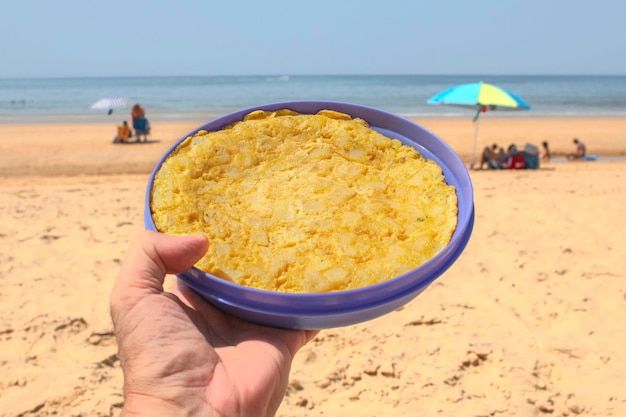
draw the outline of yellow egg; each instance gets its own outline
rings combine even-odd
[[[422,157],[415,149],[370,128],[366,122],[332,110],[325,110],[313,115],[282,110],[277,112],[254,111],[243,120],[217,132],[201,131],[183,141],[165,160],[154,178],[151,205],[154,222],[159,231],[172,235],[206,234],[211,242],[209,251],[195,266],[219,277],[243,285],[267,290],[299,293],[347,290],[382,282],[416,268],[436,255],[448,244],[457,224],[457,200],[455,187],[446,184],[440,165]]]

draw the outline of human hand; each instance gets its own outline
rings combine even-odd
[[[163,286],[165,275],[184,272],[201,258],[208,248],[208,240],[203,236],[176,237],[145,231],[131,244],[111,294],[110,306],[124,379],[124,404],[122,416],[138,415],[161,416],[273,416],[283,399],[288,381],[291,364],[297,351],[316,335],[318,331],[301,331],[281,329],[254,324],[229,315],[218,310],[181,282],[173,292],[165,292]]]

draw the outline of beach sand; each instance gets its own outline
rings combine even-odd
[[[626,147],[626,119],[488,119],[480,120],[479,149],[496,141],[500,145],[549,142],[556,155],[573,151],[572,137],[579,137],[600,160],[593,162],[550,162],[533,171],[470,171],[475,189],[476,225],[468,247],[456,264],[416,299],[395,312],[363,324],[323,331],[299,353],[293,365],[288,391],[277,416],[576,416],[626,416],[626,394],[623,387],[626,369],[626,275],[624,271],[626,192]],[[122,378],[108,310],[109,293],[129,242],[143,227],[144,194],[149,173],[166,149],[201,122],[155,123],[150,144],[111,145],[115,126],[104,124],[49,125],[0,125],[0,416],[115,416],[122,407]],[[468,163],[472,151],[473,123],[465,119],[433,119],[416,121],[440,136]]]

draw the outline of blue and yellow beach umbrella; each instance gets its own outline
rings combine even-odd
[[[511,92],[500,87],[490,84],[482,82],[459,85],[448,89],[432,97],[428,101],[429,104],[440,104],[474,108],[480,112],[486,109],[491,110],[529,110],[530,106],[521,99]]]
[[[475,109],[476,113],[473,120],[475,123],[481,113],[493,110],[529,110],[530,106],[521,99],[511,92],[503,88],[487,83],[481,82],[458,85],[443,91],[430,98],[427,103],[438,105],[447,105],[463,107]],[[473,166],[475,161],[476,143],[478,128],[477,122],[475,128],[474,142],[471,166]]]

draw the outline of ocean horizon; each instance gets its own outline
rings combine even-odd
[[[114,109],[110,115],[104,110],[92,110],[91,105],[102,97],[124,96],[134,103],[139,103],[146,109],[148,118],[153,121],[209,120],[233,111],[261,104],[296,100],[324,100],[348,102],[374,107],[409,118],[473,117],[473,110],[458,107],[429,105],[426,101],[434,95],[454,85],[482,81],[494,84],[510,90],[531,106],[530,111],[490,111],[487,117],[626,117],[626,76],[609,75],[290,75],[215,76],[90,77],[62,78],[0,78],[0,123],[47,123],[116,122],[129,118],[130,108]]]

